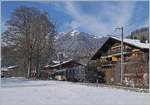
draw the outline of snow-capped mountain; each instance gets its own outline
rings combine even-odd
[[[81,33],[76,30],[72,30],[70,33],[70,34],[73,38],[75,35],[79,35]]]
[[[89,33],[81,32],[80,32],[76,30],[71,30],[70,32],[64,33],[59,33],[56,41],[55,42],[56,47],[55,47],[57,52],[61,52],[68,56],[69,58],[74,59],[80,60],[81,58],[82,60],[86,59],[86,61],[92,56],[101,45],[104,41],[105,38],[99,38],[93,35],[87,34]]]

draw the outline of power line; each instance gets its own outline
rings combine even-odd
[[[145,20],[143,21],[148,20],[149,20],[149,17],[145,17],[141,19],[139,19],[137,20],[128,24],[122,27],[126,28],[124,27],[129,27],[135,24],[137,24],[137,21],[141,20]]]
[[[116,29],[114,29],[111,33],[107,35],[109,37],[113,35],[116,31]]]
[[[136,21],[142,20],[146,21],[149,20],[149,17],[146,16],[146,17],[138,19],[137,20],[132,22],[128,24],[123,26],[123,28],[128,28],[132,26],[134,26],[132,25],[139,23]],[[111,33],[106,36],[108,37],[112,36],[117,37],[121,35],[114,35],[115,31],[116,33],[116,27]]]
[[[149,21],[149,17],[146,16],[146,17],[138,19],[137,20],[132,22],[128,24],[123,26],[124,28],[128,28],[134,25],[138,24],[138,22],[136,21],[143,20],[144,22],[144,23],[148,21]],[[109,35],[117,37],[121,35],[112,35],[115,33],[112,33]],[[128,30],[127,32],[129,32]]]
[[[146,24],[149,20],[149,18],[148,17],[145,17],[142,19],[143,21],[144,22],[140,23],[136,21],[133,22],[124,26],[125,30],[126,30],[125,33],[128,34],[129,34],[136,29],[137,29],[145,26],[145,22]],[[141,26],[142,27],[140,27],[140,26]]]

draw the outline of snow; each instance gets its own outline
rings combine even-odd
[[[79,35],[80,32],[74,29],[74,30],[71,31],[70,35],[72,36]]]
[[[1,68],[1,71],[8,71],[8,69],[6,68]]]
[[[57,35],[56,37],[55,35],[55,38],[56,40],[60,38],[61,37]]]
[[[54,60],[51,62],[56,63],[60,63],[60,61],[56,61]]]
[[[115,88],[101,87],[97,87],[87,86],[81,85],[77,83],[73,83],[64,81],[57,81],[49,80],[45,81],[39,80],[29,80],[21,77],[19,78],[8,78],[2,79],[2,87],[0,90],[0,101],[1,105],[33,105],[31,104],[38,105],[51,105],[49,104],[58,105],[69,105],[73,104],[80,105],[94,105],[107,104],[111,105],[115,104],[119,104],[125,105],[123,104],[145,105],[149,105],[150,101],[150,94],[146,93],[141,93],[129,91],[114,89]]]
[[[72,59],[68,59],[70,60],[64,61],[61,63],[54,65],[49,66],[51,67],[56,67],[61,65],[72,61]]]
[[[58,62],[57,61],[54,62],[53,60],[53,63],[56,63],[58,64],[56,64],[54,65],[46,65],[44,66],[45,68],[50,67],[56,67],[61,65],[72,61],[72,59],[68,59],[70,60],[64,61],[61,63],[58,61],[59,62],[57,63]]]
[[[12,69],[18,67],[18,65],[15,65],[7,67],[8,69]]]
[[[149,49],[150,48],[149,43],[141,43],[140,40],[134,39],[130,39],[124,38],[126,39],[123,39],[124,42],[137,47],[142,48]],[[111,37],[119,41],[120,41],[122,40],[116,37]]]
[[[140,48],[144,48],[149,49],[149,43],[141,43],[140,40],[127,39],[124,39],[124,42],[128,43],[132,45],[134,45]]]
[[[65,32],[58,32],[56,36],[55,37],[56,41],[57,40],[62,37],[62,36],[66,34]]]

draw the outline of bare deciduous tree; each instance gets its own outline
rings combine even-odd
[[[52,57],[54,53],[53,42],[55,34],[55,27],[52,21],[49,20],[47,13],[44,13],[35,8],[21,7],[19,7],[13,12],[9,21],[7,21],[7,23],[8,29],[2,34],[2,38],[3,42],[5,42],[7,46],[14,46],[17,54],[18,59],[24,66],[25,72],[26,70],[27,77],[30,77],[31,75],[31,70],[35,69],[37,72],[38,73],[41,66],[42,66],[52,59]]]

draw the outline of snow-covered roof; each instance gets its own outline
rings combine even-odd
[[[123,38],[123,42],[137,47],[145,49],[149,49],[150,46],[149,43],[141,43],[140,40],[134,39],[129,39],[125,38],[124,40]],[[110,37],[119,41],[120,41],[122,40],[116,37]]]
[[[6,68],[11,69],[18,67],[18,65],[13,65],[15,66],[10,66]]]
[[[8,71],[8,69],[6,68],[1,68],[1,71]]]
[[[69,62],[73,60],[71,58],[70,60],[64,61],[61,63],[54,65],[49,66],[51,67],[57,67],[58,66]]]
[[[6,68],[1,68],[1,71],[10,71],[8,70],[13,69],[19,67],[18,65],[12,65],[14,66],[4,67]]]
[[[44,66],[45,68],[50,67],[56,67],[69,62],[73,60],[71,58],[70,60],[64,61],[61,63],[60,63],[53,65],[46,65]]]
[[[149,43],[141,43],[140,40],[134,39],[130,39],[124,38],[123,41],[124,43],[132,46],[138,48],[143,49],[147,49],[148,50],[150,46]],[[91,60],[97,59],[97,57],[100,57],[102,52],[101,51],[105,46],[106,48],[105,43],[107,43],[109,41],[110,43],[113,39],[113,41],[117,41],[121,42],[121,39],[120,39],[116,37],[107,37],[106,41],[103,43],[103,44],[96,52],[91,58]]]
[[[59,61],[52,60],[54,61],[51,62],[55,63],[59,63]]]

